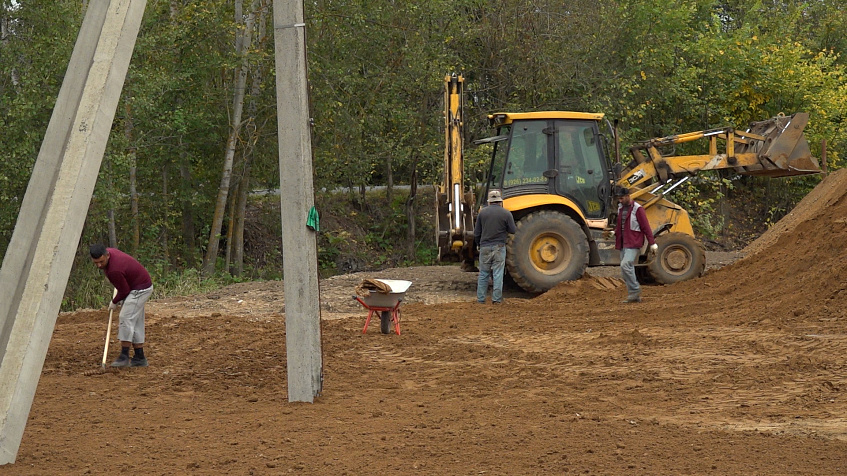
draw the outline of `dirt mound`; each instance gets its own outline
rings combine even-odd
[[[553,288],[541,295],[534,298],[534,301],[540,303],[556,303],[569,300],[578,297],[584,299],[588,298],[591,294],[600,294],[606,292],[626,288],[623,280],[618,278],[594,276],[590,274],[585,274],[581,279],[572,281],[567,281],[560,283]]]
[[[798,207],[751,245],[747,256],[733,264],[708,275],[701,280],[683,284],[686,288],[704,286],[717,299],[722,295],[745,296],[745,301],[737,303],[739,307],[757,309],[761,318],[784,320],[795,320],[839,319],[844,317],[847,304],[847,271],[843,265],[847,259],[847,170],[843,169],[830,175],[801,202]]]
[[[830,174],[796,205],[793,210],[771,227],[757,239],[751,243],[742,251],[746,254],[755,254],[771,246],[783,235],[791,233],[799,224],[817,215],[823,210],[841,198],[847,191],[847,169],[840,169]]]

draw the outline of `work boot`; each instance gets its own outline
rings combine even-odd
[[[148,362],[146,358],[146,357],[139,358],[135,357],[131,357],[133,358],[130,361],[130,367],[146,367],[148,366]]]
[[[118,358],[111,363],[112,368],[113,367],[129,367],[130,365],[130,359],[128,355],[124,354],[120,354]]]
[[[632,294],[627,296],[626,300],[622,301],[622,303],[634,303],[641,302],[641,297],[640,293],[636,294]]]

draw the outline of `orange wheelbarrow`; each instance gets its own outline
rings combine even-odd
[[[392,322],[396,334],[400,336],[400,304],[404,297],[406,292],[412,283],[410,281],[383,279],[375,279],[367,278],[357,289],[358,295],[351,296],[369,311],[362,333],[365,334],[372,317],[377,312],[380,316],[380,329],[383,334],[389,334]]]
[[[354,296],[352,297],[368,310],[368,315],[362,333],[365,334],[372,318],[375,313],[379,313],[380,317],[380,327],[381,333],[386,334],[390,333],[392,323],[396,334],[400,336],[400,304],[403,299],[398,299],[392,304],[386,305],[370,304],[367,297]]]

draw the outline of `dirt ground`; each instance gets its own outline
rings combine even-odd
[[[474,275],[449,267],[412,268],[334,277],[322,281],[323,393],[312,403],[288,403],[282,282],[242,283],[208,295],[156,300],[148,305],[148,368],[86,376],[100,366],[107,315],[104,309],[60,314],[16,463],[0,468],[0,474],[259,474],[426,474],[430,475],[639,474],[794,474],[837,475],[847,473],[847,271],[847,174],[837,171],[823,182],[786,219],[741,254],[709,254],[713,265],[705,277],[671,286],[645,286],[642,304],[621,304],[625,291],[615,269],[591,269],[588,276],[535,297],[511,290],[502,306],[474,303]],[[378,323],[362,334],[366,310],[350,298],[365,276],[413,281],[402,307],[401,336],[380,334]]]

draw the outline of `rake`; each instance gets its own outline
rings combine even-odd
[[[84,372],[85,375],[93,375],[106,373],[112,370],[111,367],[107,367],[106,364],[110,338],[112,323],[113,309],[110,309],[105,341],[104,350],[102,359],[100,369],[91,371]],[[117,293],[116,287],[113,292],[112,298],[113,300]]]

